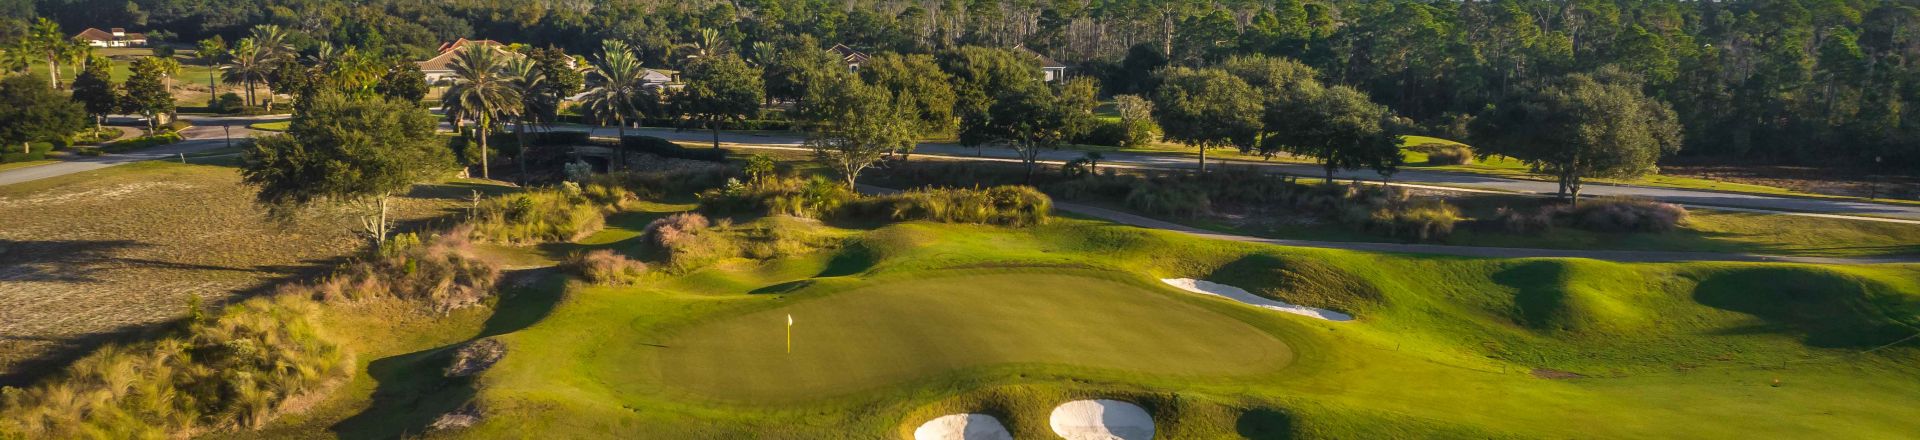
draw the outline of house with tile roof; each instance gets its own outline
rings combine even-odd
[[[843,62],[847,65],[849,71],[858,71],[859,67],[870,58],[868,55],[853,49],[843,44],[836,44],[827,50],[834,53],[841,58]]]
[[[89,46],[106,48],[115,47],[140,47],[148,45],[147,37],[143,34],[128,32],[123,28],[110,28],[110,30],[104,31],[97,28],[88,28],[74,36],[75,38],[87,42]]]
[[[472,45],[482,45],[504,51],[506,45],[490,40],[472,40],[461,38],[452,42],[442,44],[438,50],[438,54],[432,58],[417,63],[424,74],[428,84],[439,84],[443,81],[450,79],[453,74],[451,64],[462,49]]]

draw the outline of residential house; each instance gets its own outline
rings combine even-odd
[[[870,58],[868,55],[853,49],[843,44],[836,44],[828,50],[839,56],[848,67],[848,71],[858,71],[859,67]]]
[[[112,28],[108,31],[103,31],[97,28],[88,28],[76,35],[76,39],[86,41],[89,46],[106,48],[117,47],[141,47],[147,45],[147,37],[141,33],[131,33],[122,28]]]
[[[481,45],[491,47],[504,51],[506,45],[490,40],[471,40],[463,38],[441,45],[436,56],[430,59],[417,63],[424,74],[428,84],[437,85],[452,78],[453,73],[451,64],[458,55],[460,51],[471,45]]]
[[[1052,82],[1064,79],[1067,66],[1051,58],[1020,45],[1013,48],[1019,52],[1035,58],[1039,63],[1043,72],[1045,82]]]

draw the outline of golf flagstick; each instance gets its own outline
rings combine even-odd
[[[790,355],[792,346],[792,331],[793,319],[790,313],[787,316],[786,339],[786,352]]]

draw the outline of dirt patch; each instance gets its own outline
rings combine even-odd
[[[484,338],[464,344],[455,352],[453,361],[446,371],[446,377],[468,377],[484,371],[496,363],[506,355],[507,349],[505,344],[493,338]]]
[[[1560,380],[1585,378],[1587,376],[1576,373],[1566,371],[1543,368],[1535,368],[1531,370],[1531,375],[1538,379]]]

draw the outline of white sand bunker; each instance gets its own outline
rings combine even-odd
[[[951,414],[935,418],[921,425],[914,431],[913,438],[917,440],[1012,440],[1011,434],[997,419],[989,415],[973,413]]]
[[[1258,296],[1238,287],[1201,280],[1185,278],[1169,278],[1161,281],[1178,288],[1191,292],[1223,297],[1258,307],[1326,320],[1341,322],[1354,320],[1353,316],[1335,311],[1291,304]]]
[[[1153,418],[1143,409],[1133,403],[1102,399],[1098,400],[1080,400],[1065,403],[1055,408],[1050,417],[1050,425],[1053,431],[1063,438],[1071,440],[1150,440],[1154,434]]]

